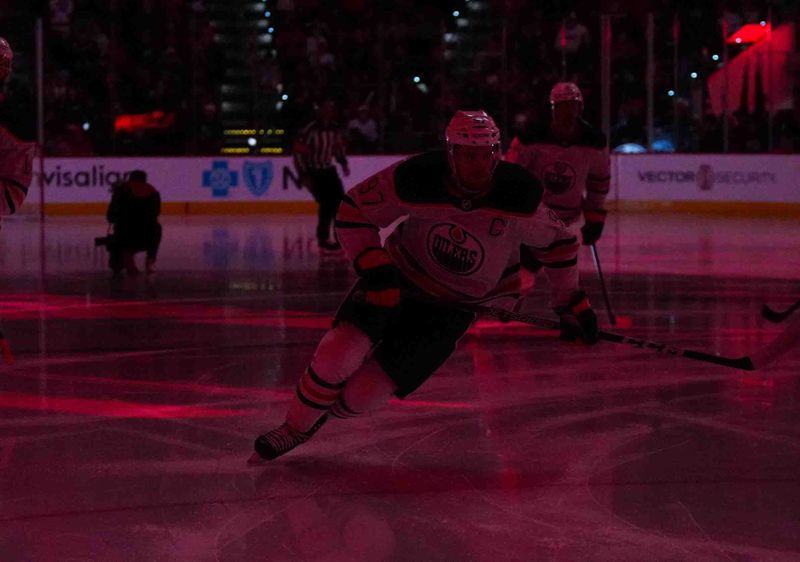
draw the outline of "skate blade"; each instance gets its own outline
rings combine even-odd
[[[268,460],[263,458],[257,453],[253,453],[253,455],[248,459],[247,464],[254,465],[264,464],[268,462]]]

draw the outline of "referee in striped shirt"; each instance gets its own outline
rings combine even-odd
[[[345,154],[345,146],[344,133],[335,122],[336,108],[333,101],[327,99],[319,106],[317,118],[301,130],[293,146],[293,157],[301,185],[309,190],[319,205],[318,221],[316,234],[320,250],[336,251],[341,248],[335,237],[331,242],[331,228],[339,205],[344,195],[344,188],[333,163],[334,159],[338,162],[345,177],[349,176],[350,171]]]

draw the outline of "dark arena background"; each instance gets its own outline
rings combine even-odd
[[[800,311],[794,312],[800,293],[800,3],[792,0],[669,1],[376,0],[0,0],[0,59],[10,61],[0,100],[0,462],[0,561],[781,561],[800,560]],[[414,154],[448,148],[450,176],[415,178],[420,191],[459,185],[455,148],[444,133],[457,110],[486,110],[501,132],[490,154],[510,160],[519,144],[567,151],[571,141],[556,141],[556,83],[576,84],[591,150],[608,172],[591,172],[582,201],[586,223],[604,218],[596,244],[579,246],[579,279],[600,322],[597,345],[561,341],[548,267],[520,277],[531,289],[524,312],[514,317],[480,314],[442,366],[416,392],[352,419],[338,419],[335,407],[315,438],[276,460],[248,464],[256,437],[278,427],[306,390],[311,359],[357,275],[351,254],[340,249],[333,226],[357,229],[334,187],[360,197],[373,187],[364,179]],[[437,211],[448,227],[437,230],[447,252],[462,251],[463,286],[484,267],[482,241],[449,222],[485,211],[462,199]],[[580,186],[579,169],[590,157],[580,153],[541,172],[545,196]],[[344,365],[347,345],[338,343],[329,359],[314,358],[317,376]],[[128,213],[151,221],[127,231]],[[585,237],[582,215],[571,231]],[[585,208],[601,192],[599,211]],[[488,238],[507,234],[493,223]]]

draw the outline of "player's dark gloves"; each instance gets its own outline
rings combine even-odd
[[[584,212],[585,222],[581,229],[583,245],[591,245],[596,243],[600,239],[604,226],[604,221],[608,211],[602,210],[592,210]]]
[[[558,306],[553,309],[555,313],[559,315],[561,327],[560,340],[565,341],[575,341],[579,338],[588,345],[596,344],[599,338],[597,318],[584,291],[576,291],[572,296],[568,305]]]
[[[401,282],[402,276],[389,255],[384,248],[369,248],[357,256],[353,264],[358,275],[365,280],[366,286],[363,296],[363,301],[374,306],[388,308],[395,308],[400,304],[401,296]]]

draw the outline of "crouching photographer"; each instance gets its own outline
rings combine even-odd
[[[138,275],[139,271],[134,258],[137,252],[146,252],[145,270],[149,274],[154,273],[156,259],[162,236],[162,228],[158,220],[160,213],[161,201],[159,192],[148,182],[146,172],[139,170],[131,171],[127,180],[112,187],[112,197],[106,215],[110,224],[109,235],[95,239],[95,245],[105,246],[109,252],[109,266],[117,277],[124,268],[130,276]]]

